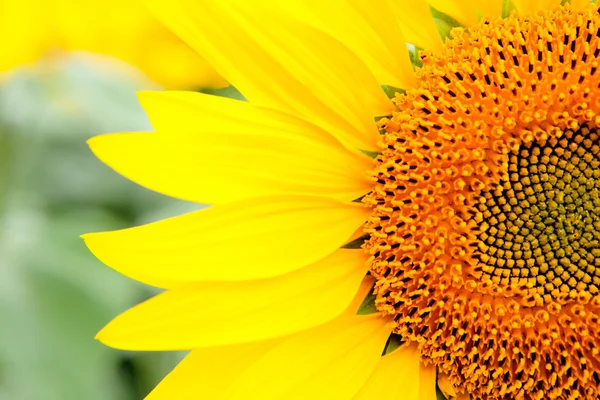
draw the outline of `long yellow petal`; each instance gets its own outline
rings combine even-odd
[[[400,25],[406,41],[426,50],[431,51],[440,51],[443,47],[443,43],[435,24],[430,11],[430,7],[426,0],[412,0],[408,2],[401,0],[387,0],[391,7],[395,17]]]
[[[417,400],[437,400],[436,387],[436,380],[437,372],[435,366],[431,365],[425,366],[420,364],[419,373],[419,395]]]
[[[145,400],[194,400],[201,399],[222,400],[226,390],[240,375],[263,356],[272,350],[279,344],[291,339],[287,337],[265,341],[241,344],[197,349],[193,351],[170,373]],[[345,321],[353,316],[357,307],[363,300],[372,285],[372,277],[366,277],[351,304],[344,313],[344,317],[340,317],[326,325],[312,329],[322,334],[327,326],[340,326],[340,330],[344,328],[339,321]],[[290,364],[288,359],[285,365],[286,366]]]
[[[240,345],[199,349],[193,351],[169,374],[163,380],[144,400],[197,400],[201,399],[216,400],[231,383],[245,370],[278,342],[274,340]]]
[[[138,227],[116,231],[87,234],[82,236],[90,250],[104,263],[125,275],[142,282],[160,287],[170,287],[192,281],[232,281],[267,278],[282,275],[309,265],[325,257],[344,244],[353,233],[368,218],[368,210],[360,205],[342,203],[329,198],[302,196],[279,196],[266,198],[258,198],[213,207]]]
[[[301,21],[306,22],[324,31],[339,40],[360,57],[374,74],[379,83],[407,89],[416,86],[416,78],[404,40],[402,32],[387,0],[373,0],[369,1],[357,0],[281,0],[278,4]]]
[[[523,15],[528,14],[534,13],[537,11],[545,10],[561,4],[561,0],[511,0],[514,6],[518,13]]]
[[[409,345],[384,356],[379,361],[373,372],[363,387],[353,400],[368,400],[384,398],[390,400],[436,400],[436,384],[435,369],[421,365],[419,351],[416,345]]]
[[[458,21],[468,27],[475,26],[478,22],[477,10],[482,0],[428,0],[429,4],[437,10],[450,16]]]
[[[149,111],[151,120],[159,133],[130,133],[101,135],[87,142],[98,158],[127,178],[152,190],[184,200],[210,204],[219,204],[266,195],[281,194],[322,195],[350,201],[370,191],[371,184],[365,172],[372,167],[372,160],[363,154],[351,152],[321,129],[305,121],[283,113],[255,106],[250,103],[190,92],[157,92],[144,94],[142,103]]]
[[[248,100],[260,105],[278,109],[305,117],[335,135],[349,147],[367,150],[375,150],[379,135],[373,120],[374,116],[388,114],[391,110],[390,103],[369,70],[359,58],[334,38],[284,13],[274,11],[268,3],[225,0],[220,1],[204,0],[144,0],[165,23],[193,47],[202,53],[221,74],[244,94]]]
[[[366,272],[366,254],[360,251],[340,249],[316,263],[286,275],[263,280],[235,282],[212,282],[187,285],[163,293],[123,313],[108,324],[97,336],[100,341],[112,347],[133,350],[173,350],[226,345],[257,341],[289,335],[323,324],[337,317],[347,308],[354,297]]]
[[[228,389],[222,399],[229,400],[247,400],[250,392],[253,398],[264,400],[295,400],[318,399],[339,400],[352,398],[368,378],[378,362],[385,342],[390,332],[383,319],[377,315],[372,316],[344,316],[322,326],[294,336],[274,347],[243,373],[239,377]]]

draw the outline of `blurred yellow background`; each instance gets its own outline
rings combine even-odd
[[[15,67],[37,61],[42,58],[50,59],[60,57],[62,51],[83,50],[117,58],[137,67],[152,80],[170,89],[183,89],[225,86],[225,81],[197,54],[162,25],[136,0],[89,0],[77,2],[70,0],[1,0],[0,5],[0,36],[2,40],[0,60],[0,73],[9,71]]]

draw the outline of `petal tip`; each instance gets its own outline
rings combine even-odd
[[[110,346],[112,347],[110,343],[110,334],[107,334],[107,329],[110,325],[110,321],[109,323],[99,330],[94,337],[94,339],[100,342],[105,345]]]
[[[111,334],[110,330],[106,329],[111,325],[110,324],[103,328],[95,335],[94,339],[98,341],[104,345],[109,347],[121,350],[132,350],[120,345],[119,341],[114,334]]]
[[[102,236],[102,233],[88,233],[80,235],[80,238],[83,239],[84,243],[90,252],[97,258],[101,261],[103,261],[102,260],[98,253],[99,253],[99,249],[98,248],[100,236]]]
[[[138,101],[143,102],[143,100],[154,97],[159,94],[164,92],[163,91],[151,90],[141,90],[136,92],[136,96],[138,99]]]
[[[113,139],[117,135],[112,133],[98,135],[88,139],[86,143],[90,149],[96,156],[100,158],[99,154],[105,147],[106,142]]]
[[[88,139],[86,142],[86,144],[92,149],[94,145],[95,146],[99,139],[98,138],[103,135],[99,135]]]

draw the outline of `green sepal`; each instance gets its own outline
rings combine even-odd
[[[391,99],[395,98],[396,94],[396,93],[405,94],[407,92],[403,89],[388,85],[381,85],[381,87],[387,96],[387,97]]]
[[[502,13],[501,17],[503,18],[507,18],[510,16],[514,9],[514,6],[511,0],[503,0],[502,7]]]
[[[365,195],[361,196],[360,197],[353,200],[352,201],[352,202],[357,203],[362,203],[363,199],[364,199]]]
[[[378,311],[375,305],[376,296],[373,289],[372,289],[366,297],[360,306],[357,312],[357,315],[367,315],[376,313]]]
[[[213,95],[221,97],[225,97],[243,101],[246,101],[246,99],[235,87],[230,85],[230,86],[224,88],[216,89],[206,89],[202,90],[202,93]]]
[[[450,33],[452,29],[457,28],[465,28],[462,24],[455,19],[444,13],[443,13],[432,7],[430,7],[431,13],[439,33],[443,40],[450,38]]]
[[[391,333],[387,341],[382,355],[386,355],[394,351],[404,344],[405,342],[400,335],[395,334]]]
[[[360,150],[362,153],[372,158],[376,158],[379,154],[379,152],[364,150]]]
[[[439,386],[436,386],[436,400],[448,400],[444,395],[440,389]]]
[[[388,116],[383,116],[375,117],[374,121],[377,125],[382,118],[388,118],[388,119],[392,118],[392,115],[386,115]],[[381,153],[378,152],[366,151],[364,153],[374,158]],[[380,134],[383,135],[387,132],[386,131],[385,129],[378,129]]]
[[[407,44],[407,46],[409,53],[409,57],[411,64],[415,67],[421,68],[423,66],[423,62],[419,56],[419,54],[423,49],[412,44]]]
[[[370,234],[366,234],[361,236],[360,237],[349,242],[342,246],[342,248],[347,249],[361,249],[364,242],[370,238]]]

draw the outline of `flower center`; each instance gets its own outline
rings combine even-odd
[[[552,137],[543,143],[527,143],[509,155],[509,180],[500,182],[496,189],[482,191],[483,200],[477,207],[483,218],[477,238],[478,249],[473,256],[480,261],[476,269],[485,279],[504,286],[516,285],[527,289],[539,304],[551,303],[553,299],[572,291],[598,295],[600,282],[600,168],[598,134],[585,125],[576,131],[566,130],[561,138]]]
[[[375,278],[376,308],[394,319],[394,331],[406,341],[418,342],[424,363],[433,363],[458,390],[471,394],[473,399],[600,399],[600,108],[598,60],[600,53],[600,17],[594,8],[578,11],[563,7],[533,15],[483,22],[473,30],[455,30],[441,54],[422,54],[423,66],[418,72],[419,88],[396,97],[397,113],[379,122],[384,133],[373,173],[374,190],[362,200],[374,210],[364,230],[370,237],[363,247],[370,255],[370,272]]]

